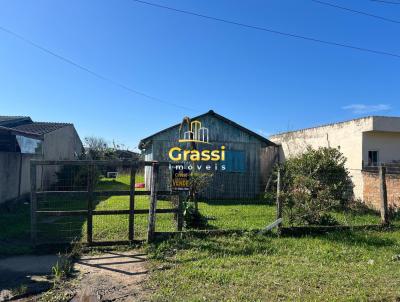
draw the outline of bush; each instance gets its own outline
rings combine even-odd
[[[56,174],[57,176],[56,188],[59,190],[69,191],[72,190],[81,189],[85,190],[88,185],[88,176],[89,166],[64,165],[60,169]],[[97,167],[93,167],[93,181],[94,181],[93,185],[96,186],[96,185],[100,179],[101,173]]]
[[[213,178],[213,174],[209,173],[208,173],[191,172],[189,180],[189,200],[193,202],[194,202],[194,206],[197,211],[198,209],[198,195],[199,195],[206,190],[211,183]]]
[[[335,148],[321,148],[314,150],[309,146],[304,154],[288,159],[281,167],[282,193],[283,208],[289,219],[290,224],[296,223],[305,224],[336,224],[333,218],[328,215],[329,210],[347,207],[352,199],[352,192],[353,186],[348,171],[345,167],[346,160],[340,150]]]
[[[185,202],[184,205],[184,211],[183,215],[186,229],[187,228],[203,228],[207,226],[207,218],[201,214],[199,210],[197,209],[196,208],[192,202]]]

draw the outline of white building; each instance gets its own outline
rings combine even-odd
[[[352,177],[355,197],[363,199],[363,178],[362,171],[363,167],[377,165],[380,163],[390,163],[396,161],[400,161],[400,117],[369,116],[348,121],[330,124],[294,131],[274,135],[269,138],[274,143],[281,145],[280,152],[280,157],[281,161],[304,151],[308,145],[314,148],[323,147],[340,147],[341,151],[347,159],[347,167]]]

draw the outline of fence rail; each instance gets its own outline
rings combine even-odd
[[[86,242],[90,245],[103,245],[121,243],[127,243],[137,241],[135,237],[135,215],[149,215],[147,231],[147,240],[150,241],[155,238],[156,228],[156,214],[173,214],[176,218],[176,230],[181,231],[183,226],[182,205],[182,200],[176,192],[168,191],[157,191],[157,173],[160,166],[169,166],[167,162],[112,160],[108,161],[93,161],[83,160],[65,161],[31,160],[31,240],[33,245],[36,245],[38,241],[38,216],[53,217],[79,217],[86,218]],[[86,167],[86,190],[43,190],[43,186],[38,190],[37,182],[38,168],[48,166],[56,166],[60,167],[73,166]],[[123,215],[128,216],[128,224],[126,232],[127,240],[118,240],[110,241],[93,239],[93,221],[95,216]],[[99,167],[121,167],[130,169],[130,173],[129,190],[117,190],[113,189],[97,190],[95,187],[95,169]],[[74,201],[79,200],[81,206],[87,202],[87,209],[40,209],[37,201],[43,198],[50,200],[56,200],[55,204],[64,198],[70,199]],[[128,204],[128,209],[95,209],[94,201],[100,198],[116,197],[129,197]],[[150,165],[152,174],[151,190],[135,190],[135,179],[138,168]],[[178,195],[178,202],[171,208],[157,208],[157,200],[158,196],[168,196],[171,198]],[[135,199],[141,196],[150,196],[149,209],[139,209],[135,208]]]

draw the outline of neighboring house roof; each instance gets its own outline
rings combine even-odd
[[[212,110],[210,110],[210,111],[192,118],[190,118],[194,120],[209,115],[221,120],[230,125],[241,130],[267,144],[267,146],[275,146],[275,143],[272,142],[266,138],[250,130],[223,116],[218,114]],[[143,148],[147,141],[151,139],[155,136],[172,129],[180,126],[180,123],[179,123],[158,132],[141,140],[139,144],[139,149],[143,149]]]
[[[0,126],[5,126],[10,127],[20,125],[20,124],[32,122],[31,118],[26,116],[0,116]]]
[[[43,136],[46,134],[67,126],[73,126],[69,123],[63,123],[41,122],[33,122],[31,118],[26,116],[0,116],[0,132],[7,133],[13,135],[19,135],[37,139],[43,139]]]
[[[17,130],[36,134],[41,135],[43,135],[54,131],[67,126],[72,126],[72,124],[66,123],[57,123],[37,122],[31,122],[33,123],[20,125],[16,127],[13,127],[13,129]]]

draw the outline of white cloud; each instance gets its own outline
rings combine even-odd
[[[367,105],[365,104],[352,104],[348,105],[341,108],[345,110],[350,110],[355,114],[364,114],[382,111],[386,111],[391,109],[391,106],[386,104]]]

